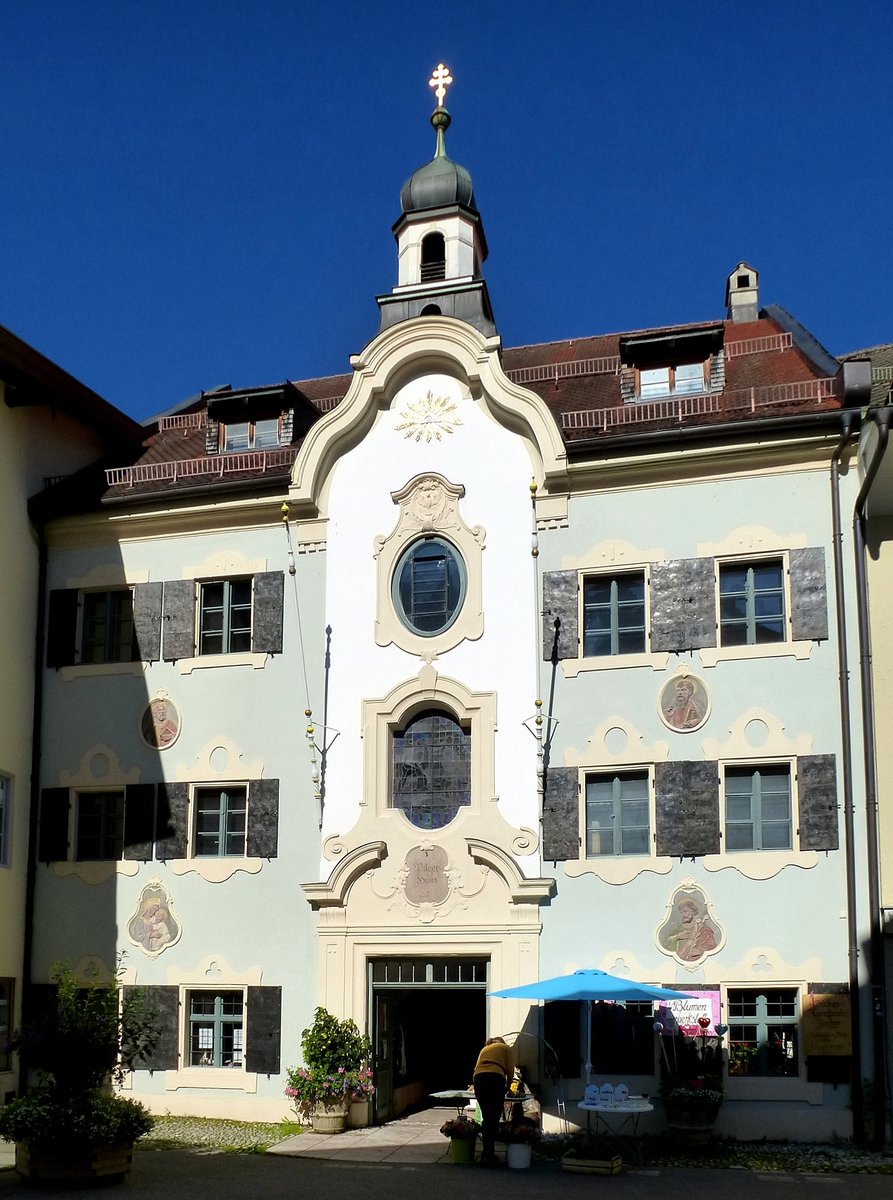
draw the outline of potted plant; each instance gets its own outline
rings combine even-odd
[[[450,1151],[451,1161],[455,1163],[473,1163],[475,1144],[479,1128],[475,1122],[464,1116],[460,1115],[445,1122],[441,1127],[440,1132],[450,1139]]]
[[[38,1088],[0,1108],[0,1137],[16,1143],[16,1170],[27,1179],[40,1182],[101,1183],[120,1182],[130,1169],[134,1141],[150,1130],[155,1120],[142,1104],[113,1092],[113,1084],[122,1085],[125,1074],[153,1049],[158,1037],[157,1020],[136,988],[123,995],[119,992],[120,968],[107,982],[95,977],[85,985],[68,966],[57,964],[51,974],[56,989],[51,1002],[12,1037],[11,1047],[21,1053],[28,1068],[38,1075]]]
[[[715,1035],[709,1036],[707,1031],[711,1023],[708,1017],[698,1017],[699,1032],[690,1036],[683,1031],[667,1036],[659,1021],[654,1027],[661,1030],[662,1066],[662,1080],[660,1090],[669,1126],[674,1135],[690,1144],[706,1143],[709,1139],[723,1100],[723,1065],[722,1038],[727,1030],[727,1026],[717,1025]]]
[[[497,1135],[497,1140],[505,1142],[507,1146],[506,1156],[508,1168],[521,1169],[531,1166],[533,1147],[539,1143],[542,1135],[538,1124],[525,1118],[520,1121],[502,1124]]]
[[[335,1133],[342,1132],[346,1125],[349,1105],[353,1102],[367,1102],[374,1093],[370,1064],[371,1046],[368,1036],[360,1033],[354,1021],[350,1019],[339,1020],[322,1007],[315,1009],[314,1023],[302,1032],[301,1043],[305,1066],[288,1068],[285,1094],[292,1099],[300,1120],[311,1122],[315,1132]]]

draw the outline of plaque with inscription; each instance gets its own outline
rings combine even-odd
[[[809,994],[803,997],[802,1019],[804,1039],[804,1053],[808,1056],[850,1056],[852,1052],[850,1014],[850,996],[845,994],[825,993],[821,994]]]
[[[435,846],[413,847],[406,856],[406,880],[404,886],[404,893],[409,902],[417,905],[425,903],[439,904],[445,901],[450,893],[446,870],[448,859],[443,848]]]

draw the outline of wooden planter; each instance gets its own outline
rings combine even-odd
[[[133,1143],[104,1146],[96,1146],[61,1141],[56,1143],[16,1143],[15,1165],[17,1173],[32,1183],[60,1186],[104,1186],[122,1182],[131,1171]]]
[[[622,1156],[614,1156],[607,1158],[584,1157],[568,1151],[560,1160],[560,1169],[565,1172],[585,1174],[606,1175],[618,1175],[622,1169]]]

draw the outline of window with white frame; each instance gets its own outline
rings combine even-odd
[[[781,642],[787,637],[783,558],[774,558],[747,562],[721,563],[719,567],[720,638],[722,646],[751,645]]]
[[[134,661],[138,656],[134,635],[133,596],[129,587],[104,591],[87,591],[82,593],[81,608],[81,628],[80,659],[82,663],[105,663]]]
[[[635,571],[616,575],[596,575],[583,577],[583,654],[587,657],[643,653],[646,647],[645,604],[645,571]]]
[[[229,422],[222,426],[223,450],[229,452],[235,452],[278,447],[280,440],[280,423],[278,417],[252,421]]]
[[[194,855],[200,857],[205,856],[220,857],[245,855],[248,799],[246,786],[225,785],[220,787],[198,787],[194,792],[195,821],[194,832]]]
[[[392,806],[401,811],[413,825],[423,829],[437,829],[449,824],[457,815],[460,808],[471,804],[471,735],[453,715],[440,711],[425,711],[409,721],[402,730],[394,731],[392,735]]]
[[[643,769],[613,773],[587,774],[585,782],[585,841],[587,857],[630,855],[648,855],[651,849],[649,783],[649,773]]]
[[[79,792],[76,798],[76,861],[118,861],[123,857],[124,789],[120,790]]]
[[[242,1068],[243,1059],[244,995],[242,990],[196,990],[188,992],[188,1028],[187,1032],[189,1064],[194,1067],[221,1067]]]
[[[204,582],[200,585],[199,653],[203,655],[244,652],[251,651],[252,593],[252,579],[248,577]]]
[[[797,988],[729,988],[727,992],[729,1036],[729,1074],[736,1076],[790,1077],[799,1075],[799,1044],[798,1040],[799,992]]]
[[[0,772],[0,866],[9,866],[10,852],[9,846],[11,819],[11,778],[7,775]]]
[[[790,850],[793,844],[791,767],[789,763],[726,766],[724,770],[725,809],[725,847],[727,851],[776,850]]]
[[[639,397],[643,400],[656,399],[678,395],[686,395],[699,394],[705,392],[705,362],[693,362],[639,369]]]

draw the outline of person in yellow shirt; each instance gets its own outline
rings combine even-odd
[[[512,1051],[502,1037],[496,1036],[488,1039],[478,1057],[473,1076],[475,1096],[480,1106],[482,1119],[482,1165],[493,1165],[498,1161],[495,1154],[495,1137],[502,1112],[504,1099],[513,1076],[514,1065]]]

